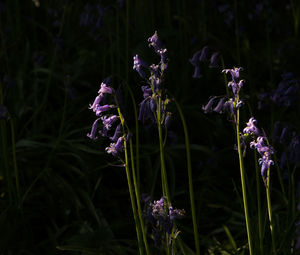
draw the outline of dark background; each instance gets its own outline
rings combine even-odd
[[[148,45],[147,39],[156,31],[168,50],[169,65],[165,75],[164,86],[183,108],[190,136],[198,223],[203,254],[209,249],[224,249],[230,244],[222,226],[228,226],[239,247],[246,243],[237,153],[234,149],[235,137],[231,123],[226,115],[203,113],[202,106],[206,104],[211,95],[226,95],[221,59],[217,68],[209,68],[209,63],[201,63],[202,79],[192,79],[194,68],[189,61],[195,52],[207,45],[212,52],[220,52],[226,68],[243,67],[242,77],[246,80],[242,94],[245,103],[241,116],[242,128],[251,116],[255,116],[259,124],[265,131],[276,151],[276,165],[280,164],[280,155],[288,146],[273,142],[274,123],[278,121],[290,127],[291,132],[299,133],[299,24],[299,5],[294,1],[282,1],[278,5],[273,1],[191,1],[150,1],[146,0],[118,1],[77,1],[67,0],[53,1],[8,0],[0,2],[0,104],[6,107],[8,114],[0,115],[1,134],[0,163],[1,212],[0,219],[0,254],[136,254],[135,232],[124,168],[114,166],[120,162],[104,152],[109,143],[107,139],[89,140],[86,136],[95,118],[87,106],[93,102],[101,83],[106,77],[113,75],[113,87],[117,88],[126,82],[134,92],[137,106],[142,100],[141,87],[144,83],[133,69],[133,56],[137,54],[148,63],[159,63],[159,58]],[[189,200],[183,129],[175,107],[171,106],[173,117],[166,146],[166,161],[173,206],[186,209],[186,217],[178,222],[183,241],[193,250],[193,236]],[[144,127],[140,124],[141,140],[141,192],[149,194],[157,201],[161,196],[159,168],[159,152],[158,139],[155,127]],[[281,227],[287,231],[290,239],[295,234],[295,218],[291,219],[284,204],[277,175],[274,166],[274,202],[279,218],[285,222]],[[285,72],[293,73],[295,91],[278,103],[267,96],[261,100],[261,93],[270,93],[277,88]],[[249,150],[246,160],[250,203],[255,204],[255,177],[253,155]],[[285,177],[284,184],[290,195],[296,193],[298,164],[296,159],[293,178]],[[132,107],[128,92],[124,89],[123,98],[129,124],[133,122]],[[290,172],[280,167],[283,176],[290,176]],[[255,209],[250,207],[253,216]]]

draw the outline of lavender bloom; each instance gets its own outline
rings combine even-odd
[[[99,89],[98,93],[103,94],[114,94],[115,92],[115,90],[111,87],[109,87],[106,83],[102,82],[101,85],[100,89]]]
[[[87,134],[87,138],[88,137],[93,140],[95,140],[99,137],[96,136],[96,132],[98,127],[98,122],[100,118],[99,118],[95,120],[92,126],[92,128],[91,132]]]
[[[141,68],[141,67],[148,68],[148,66],[143,60],[139,59],[138,55],[136,54],[133,58],[134,62],[133,69],[137,71],[142,78],[145,78],[145,74]]]
[[[273,148],[269,145],[265,145],[264,142],[266,139],[267,138],[263,136],[259,136],[256,141],[257,142],[253,141],[250,144],[250,148],[256,148],[256,149],[261,156],[258,161],[261,166],[261,174],[264,178],[266,174],[266,171],[270,166],[274,164],[273,160],[271,160],[271,156],[273,153]]]
[[[160,247],[164,237],[166,233],[170,234],[174,231],[173,226],[174,228],[174,220],[180,218],[186,214],[184,210],[175,209],[168,203],[164,197],[159,200],[155,201],[152,203],[150,202],[146,208],[146,211],[144,212],[144,216],[152,226],[152,234],[156,247]],[[168,245],[170,244],[171,240],[168,240]]]
[[[101,117],[102,122],[104,126],[107,130],[111,130],[110,129],[113,124],[119,117],[116,115],[112,115],[110,116],[105,116]]]
[[[155,52],[159,53],[157,52],[162,49],[162,44],[158,37],[157,32],[156,30],[154,34],[152,37],[148,38],[149,46],[150,47],[152,46],[154,48]]]
[[[234,82],[238,82],[238,81],[240,77],[240,71],[244,70],[243,69],[242,67],[237,68],[237,67],[232,68],[234,69],[225,69],[221,71],[224,72],[227,74],[229,71],[230,75],[231,73],[232,79]]]
[[[210,62],[209,67],[211,68],[215,68],[219,67],[219,57],[220,53],[219,52],[215,52],[215,54],[214,52],[210,58]]]
[[[246,134],[250,134],[259,135],[259,131],[257,127],[256,126],[256,122],[257,122],[252,116],[247,123],[247,127],[245,129],[244,127],[243,133]]]
[[[199,61],[202,62],[210,61],[209,60],[209,50],[208,46],[205,46],[201,51],[201,53],[199,57]]]
[[[142,86],[141,88],[143,92],[143,97],[146,98],[151,96],[153,91],[152,92],[152,88],[149,86]]]
[[[202,109],[205,113],[212,112],[213,104],[215,100],[217,97],[212,97],[205,106],[202,106]]]
[[[200,73],[200,63],[199,59],[201,54],[201,51],[196,51],[198,52],[194,53],[193,57],[189,60],[191,64],[195,67],[194,73],[192,77],[195,78],[200,78],[203,76]]]
[[[153,121],[155,120],[153,114],[151,107],[151,98],[147,97],[149,98],[144,99],[140,104],[140,107],[138,119],[140,121],[144,124],[149,119]]]
[[[99,94],[95,99],[92,105],[90,103],[89,108],[89,109],[93,109],[94,113],[96,111],[97,107],[98,105],[99,107],[100,102],[103,97],[103,94]]]
[[[113,136],[109,138],[111,139],[111,140],[116,142],[118,139],[122,134],[122,126],[120,123],[116,128]]]
[[[96,114],[96,116],[101,116],[103,112],[105,112],[109,110],[110,109],[116,108],[116,106],[114,105],[102,105],[104,106],[97,105],[95,110]]]
[[[227,99],[224,97],[222,97],[219,101],[217,105],[212,111],[219,113],[223,113],[225,101]]]
[[[114,156],[118,156],[119,153],[123,151],[124,147],[124,139],[123,137],[119,137],[116,143],[111,143],[110,146],[105,149],[108,154],[112,154]]]

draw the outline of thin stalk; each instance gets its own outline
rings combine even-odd
[[[135,223],[136,230],[138,242],[139,252],[140,255],[143,255],[144,253],[143,248],[141,231],[139,222],[137,214],[137,210],[136,207],[134,194],[133,190],[132,183],[130,175],[129,164],[127,149],[127,145],[126,136],[124,139],[124,144],[125,164],[126,176],[127,178],[128,186],[130,197],[132,209]],[[121,123],[123,131],[123,134],[125,134],[125,127],[124,120],[121,113],[119,106],[117,108]]]
[[[270,168],[269,166],[267,173],[266,191],[267,199],[268,213],[270,225],[270,229],[271,233],[272,241],[273,254],[275,255],[277,254],[275,242],[274,228],[274,224],[272,216],[271,200],[270,193]]]
[[[170,197],[167,180],[167,175],[166,171],[164,155],[163,140],[162,132],[161,113],[161,96],[158,96],[157,118],[157,122],[159,138],[160,152],[161,170],[161,177],[162,183],[163,197],[164,195],[167,199],[167,202],[171,202]]]
[[[194,191],[193,187],[192,174],[191,157],[190,148],[189,137],[186,123],[182,110],[180,106],[176,100],[174,100],[180,116],[184,131],[185,139],[186,152],[187,162],[188,175],[189,189],[191,207],[193,226],[195,243],[196,253],[196,255],[199,255],[200,253],[199,235],[197,227],[196,212],[195,206]]]
[[[132,100],[134,112],[135,124],[135,137],[136,141],[135,148],[135,157],[136,171],[136,175],[138,190],[140,187],[140,168],[139,151],[139,133],[138,116],[137,109],[135,99],[132,91],[130,87],[127,82],[127,87],[131,98]]]
[[[138,209],[138,215],[142,232],[143,239],[145,247],[146,253],[148,255],[150,255],[149,247],[148,246],[146,233],[143,219],[142,218],[142,211],[140,202],[140,200],[141,202],[139,189],[136,176],[135,168],[134,164],[135,165],[133,153],[133,146],[132,139],[129,140],[130,147],[131,163],[131,167],[133,179],[135,193],[136,197],[136,201]]]
[[[295,5],[293,0],[290,0],[290,4],[291,8],[294,21],[294,31],[296,38],[298,34],[299,20],[299,14],[298,7],[296,10]]]
[[[257,202],[258,220],[258,224],[259,240],[260,254],[262,255],[264,254],[263,247],[263,231],[262,220],[261,207],[260,184],[261,179],[260,178],[260,174],[258,166],[256,163],[257,161],[257,153],[258,152],[254,151],[254,157],[256,174],[257,198]]]
[[[254,255],[252,243],[250,227],[250,218],[248,210],[248,206],[247,199],[246,189],[245,174],[243,161],[242,154],[240,138],[239,125],[239,108],[237,108],[236,111],[237,111],[236,116],[236,135],[238,147],[239,162],[240,170],[241,182],[242,186],[242,190],[244,209],[245,217],[247,233],[249,249],[250,255]],[[237,100],[238,102],[238,97]]]

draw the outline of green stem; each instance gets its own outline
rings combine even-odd
[[[137,210],[136,207],[134,194],[133,190],[132,183],[130,175],[129,164],[127,149],[127,144],[126,137],[124,137],[124,144],[125,164],[126,176],[127,178],[128,186],[130,197],[132,209],[135,223],[136,230],[138,242],[139,251],[140,255],[142,255],[144,254],[142,242],[141,240],[142,238],[140,226],[137,214]],[[125,134],[125,125],[124,120],[121,113],[119,106],[117,108],[121,123],[123,131],[123,134]]]
[[[190,150],[190,146],[188,132],[186,123],[182,110],[180,106],[176,100],[174,100],[180,116],[184,131],[185,139],[186,152],[187,162],[188,175],[189,189],[191,207],[193,226],[195,243],[196,251],[196,255],[199,255],[200,253],[199,235],[197,227],[196,213],[195,204],[194,193],[192,177],[191,155]]]
[[[161,113],[161,97],[159,94],[158,98],[157,117],[157,121],[159,138],[160,152],[161,170],[161,177],[162,183],[163,197],[164,195],[167,199],[167,202],[171,202],[170,197],[167,180],[167,176],[164,157],[163,139],[162,132]]]
[[[133,179],[134,187],[135,191],[136,199],[138,210],[138,215],[141,227],[143,238],[144,243],[146,251],[146,254],[149,255],[150,253],[147,241],[147,238],[145,229],[144,222],[142,218],[142,212],[141,205],[140,200],[141,202],[140,196],[139,189],[137,181],[135,169],[134,165],[135,165],[133,154],[133,148],[132,139],[130,139],[129,144],[130,142],[130,147],[131,163],[131,167]]]
[[[270,225],[270,229],[271,233],[272,241],[273,254],[275,255],[277,254],[275,242],[274,228],[274,224],[272,216],[271,200],[270,193],[270,167],[269,167],[267,172],[266,189],[267,200],[268,212],[269,219]]]
[[[260,187],[260,180],[261,182],[260,175],[261,177],[257,163],[257,153],[255,150],[254,152],[255,167],[256,173],[256,177],[257,195],[257,201],[258,219],[258,224],[259,240],[260,254],[262,255],[264,254],[263,247],[263,229],[262,222],[261,205],[261,197],[260,192],[261,194]]]
[[[239,162],[240,170],[241,182],[242,186],[242,190],[244,209],[246,225],[248,240],[249,249],[250,255],[254,255],[253,251],[251,235],[250,226],[250,218],[248,210],[247,196],[246,191],[245,173],[244,168],[242,154],[240,138],[239,125],[239,108],[237,108],[236,111],[237,111],[236,116],[236,136],[238,147]],[[237,100],[238,102],[238,97]]]

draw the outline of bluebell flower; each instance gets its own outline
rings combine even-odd
[[[201,53],[201,51],[196,51],[198,52],[194,53],[193,57],[189,60],[192,65],[193,65],[195,69],[194,70],[193,76],[191,77],[196,78],[201,78],[202,76],[200,72],[200,60],[199,60]]]
[[[148,67],[147,63],[140,59],[139,58],[137,54],[133,57],[134,62],[133,69],[137,71],[139,75],[143,78],[145,78],[145,74],[143,70],[142,71],[142,67],[144,68],[148,68]]]
[[[210,55],[209,52],[209,48],[210,47],[206,46],[201,50],[201,53],[199,57],[199,61],[202,62],[204,62],[209,61],[210,57],[208,56]]]
[[[158,51],[162,49],[162,44],[159,38],[158,39],[157,31],[155,31],[154,35],[149,38],[148,37],[149,47],[153,46],[152,47],[154,48],[155,52],[157,52],[159,55]]]
[[[151,120],[153,121],[155,120],[154,117],[151,107],[151,98],[149,97],[147,98],[145,98],[140,104],[139,114],[138,119],[140,121],[144,124],[145,124],[147,120]]]
[[[224,109],[224,106],[226,99],[225,97],[222,97],[219,101],[217,105],[211,110],[218,113],[223,113]]]
[[[261,175],[264,177],[266,177],[266,171],[270,166],[274,164],[273,159],[272,161],[271,156],[274,152],[273,153],[273,148],[269,145],[265,145],[266,136],[260,136],[258,137],[257,137],[256,141],[252,141],[250,144],[250,148],[255,148],[260,155],[261,157],[258,161],[261,166]]]
[[[102,82],[100,88],[98,92],[100,94],[114,94],[115,92],[115,90],[111,87],[106,84],[106,82]]]
[[[221,71],[224,72],[227,74],[229,71],[230,75],[231,73],[232,79],[234,82],[238,82],[240,78],[240,71],[244,70],[243,69],[242,67],[235,67],[232,69],[225,69]]]
[[[95,120],[92,126],[91,132],[87,134],[87,138],[88,137],[93,140],[96,140],[98,137],[96,135],[97,130],[98,126],[98,121],[101,119],[99,118]]]
[[[141,88],[143,92],[143,97],[146,98],[151,96],[153,92],[151,87],[149,86],[142,86]]]
[[[209,67],[211,68],[215,68],[219,67],[219,57],[220,53],[219,52],[214,52],[211,56],[210,58],[210,62]]]
[[[211,98],[205,106],[202,106],[202,109],[205,113],[212,112],[213,108],[213,104],[214,104],[216,98],[218,98],[214,96],[214,97]]]
[[[172,120],[172,113],[171,112],[167,112],[164,122],[164,126],[167,128],[169,128],[170,125]]]
[[[255,117],[251,117],[247,123],[247,127],[243,129],[243,133],[246,134],[253,134],[257,136],[258,136],[260,132],[259,131],[259,130],[256,125],[256,121],[257,122],[254,118]]]
[[[104,106],[97,105],[95,110],[96,116],[101,116],[102,114],[110,109],[116,108],[116,106],[114,105],[102,105]]]
[[[120,117],[116,115],[113,115],[109,116],[102,116],[101,119],[104,126],[107,130],[111,130],[110,129],[114,122],[116,122],[119,118]]]
[[[105,149],[108,154],[112,154],[114,156],[118,156],[119,153],[123,151],[124,147],[124,139],[123,137],[119,137],[116,143],[111,143],[110,146]]]
[[[116,128],[113,136],[109,138],[111,139],[111,140],[116,142],[121,135],[122,137],[122,126],[120,123]]]

